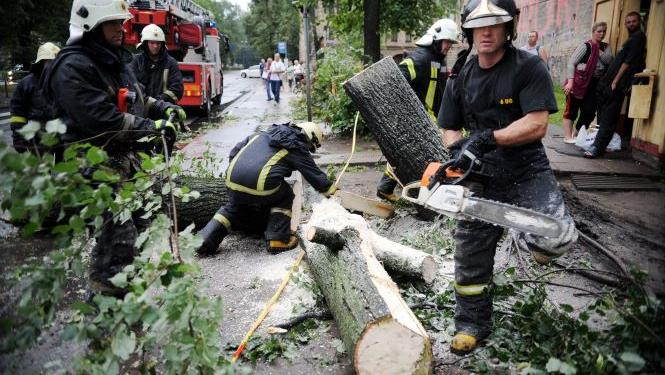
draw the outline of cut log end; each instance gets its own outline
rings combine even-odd
[[[431,374],[432,351],[428,338],[404,326],[391,317],[386,317],[367,326],[356,344],[354,355],[355,370],[357,374],[381,374],[385,375],[412,374]],[[385,343],[399,343],[399,345],[389,345]]]
[[[340,234],[334,231],[314,226],[313,226],[308,229],[306,236],[308,241],[324,245],[330,249],[330,250],[337,251],[341,250],[345,246],[346,241]]]
[[[435,280],[437,273],[438,267],[436,262],[433,257],[428,257],[423,260],[421,266],[421,273],[423,281],[427,284],[431,284]]]

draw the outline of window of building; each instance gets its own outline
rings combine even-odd
[[[391,41],[393,42],[397,42],[398,40],[398,33],[393,33],[391,37]]]

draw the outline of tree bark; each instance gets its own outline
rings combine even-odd
[[[183,202],[176,197],[176,208],[179,226],[183,228],[187,227],[189,224],[194,223],[197,229],[204,227],[221,206],[228,203],[227,189],[223,178],[207,178],[187,176],[181,176],[175,180],[175,186],[180,187],[188,186],[192,191],[197,191],[201,194],[199,198],[190,200],[189,202]],[[170,198],[164,197],[164,202],[170,202]]]
[[[380,59],[380,37],[379,28],[380,0],[363,0],[364,18],[364,54],[369,60],[368,62],[374,63]]]
[[[433,161],[447,162],[449,156],[442,142],[438,129],[391,57],[386,57],[343,83],[345,90],[359,109],[369,128],[386,158],[403,184],[422,179],[422,174],[429,163]]]
[[[340,331],[341,337],[353,359],[354,368],[357,374],[431,374],[432,349],[427,333],[401,296],[398,287],[390,278],[375,256],[369,238],[355,228],[348,226],[336,233],[344,240],[344,246],[338,251],[333,251],[324,245],[306,241],[307,259],[315,279],[323,294]],[[327,203],[317,204],[306,230],[314,226],[324,227],[330,231],[331,213],[326,207],[336,203]]]

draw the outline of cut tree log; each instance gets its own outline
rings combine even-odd
[[[335,196],[339,198],[342,206],[348,210],[361,212],[376,216],[383,218],[389,218],[394,212],[394,207],[387,203],[374,199],[367,198],[347,191],[337,190]]]
[[[339,204],[336,196],[320,203],[331,216],[338,219],[327,221],[325,228],[339,232],[344,228],[348,226],[352,226],[362,234],[364,238],[368,239],[377,258],[389,272],[405,276],[422,280],[429,284],[434,280],[437,274],[438,266],[433,256],[424,252],[398,243],[384,237],[374,232],[362,216],[350,213]]]
[[[227,189],[223,178],[207,178],[188,176],[180,176],[174,182],[177,187],[182,187],[187,186],[192,190],[198,191],[201,195],[196,199],[192,199],[188,202],[184,202],[176,198],[176,207],[179,226],[183,229],[193,222],[198,230],[203,227],[208,223],[220,207],[228,202]],[[170,202],[170,198],[164,197],[164,202]]]
[[[336,232],[337,222],[346,220],[345,216],[339,217],[327,209],[335,204],[341,208],[338,203],[326,200],[315,206],[312,216],[305,230],[315,227],[323,228],[338,234],[334,236],[325,236],[321,243],[338,236],[343,239],[344,245],[339,251],[332,250],[325,245],[307,241],[306,246],[307,259],[315,279],[323,294],[340,331],[341,337],[353,359],[354,368],[357,374],[431,374],[432,349],[427,333],[401,296],[398,287],[390,278],[375,256],[368,233],[359,231],[350,225]],[[312,236],[313,240],[318,240],[318,236]]]
[[[449,155],[442,142],[439,131],[391,57],[387,57],[354,76],[344,83],[345,90],[359,110],[387,160],[393,168],[396,175],[403,184],[419,180],[428,164],[433,161],[445,162],[449,159]]]

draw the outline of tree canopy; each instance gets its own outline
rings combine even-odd
[[[244,23],[249,43],[258,51],[259,56],[264,58],[270,57],[277,52],[277,42],[287,42],[287,53],[289,58],[297,57],[299,52],[300,16],[298,9],[292,5],[291,0],[252,0],[249,6],[249,12],[244,19]]]

